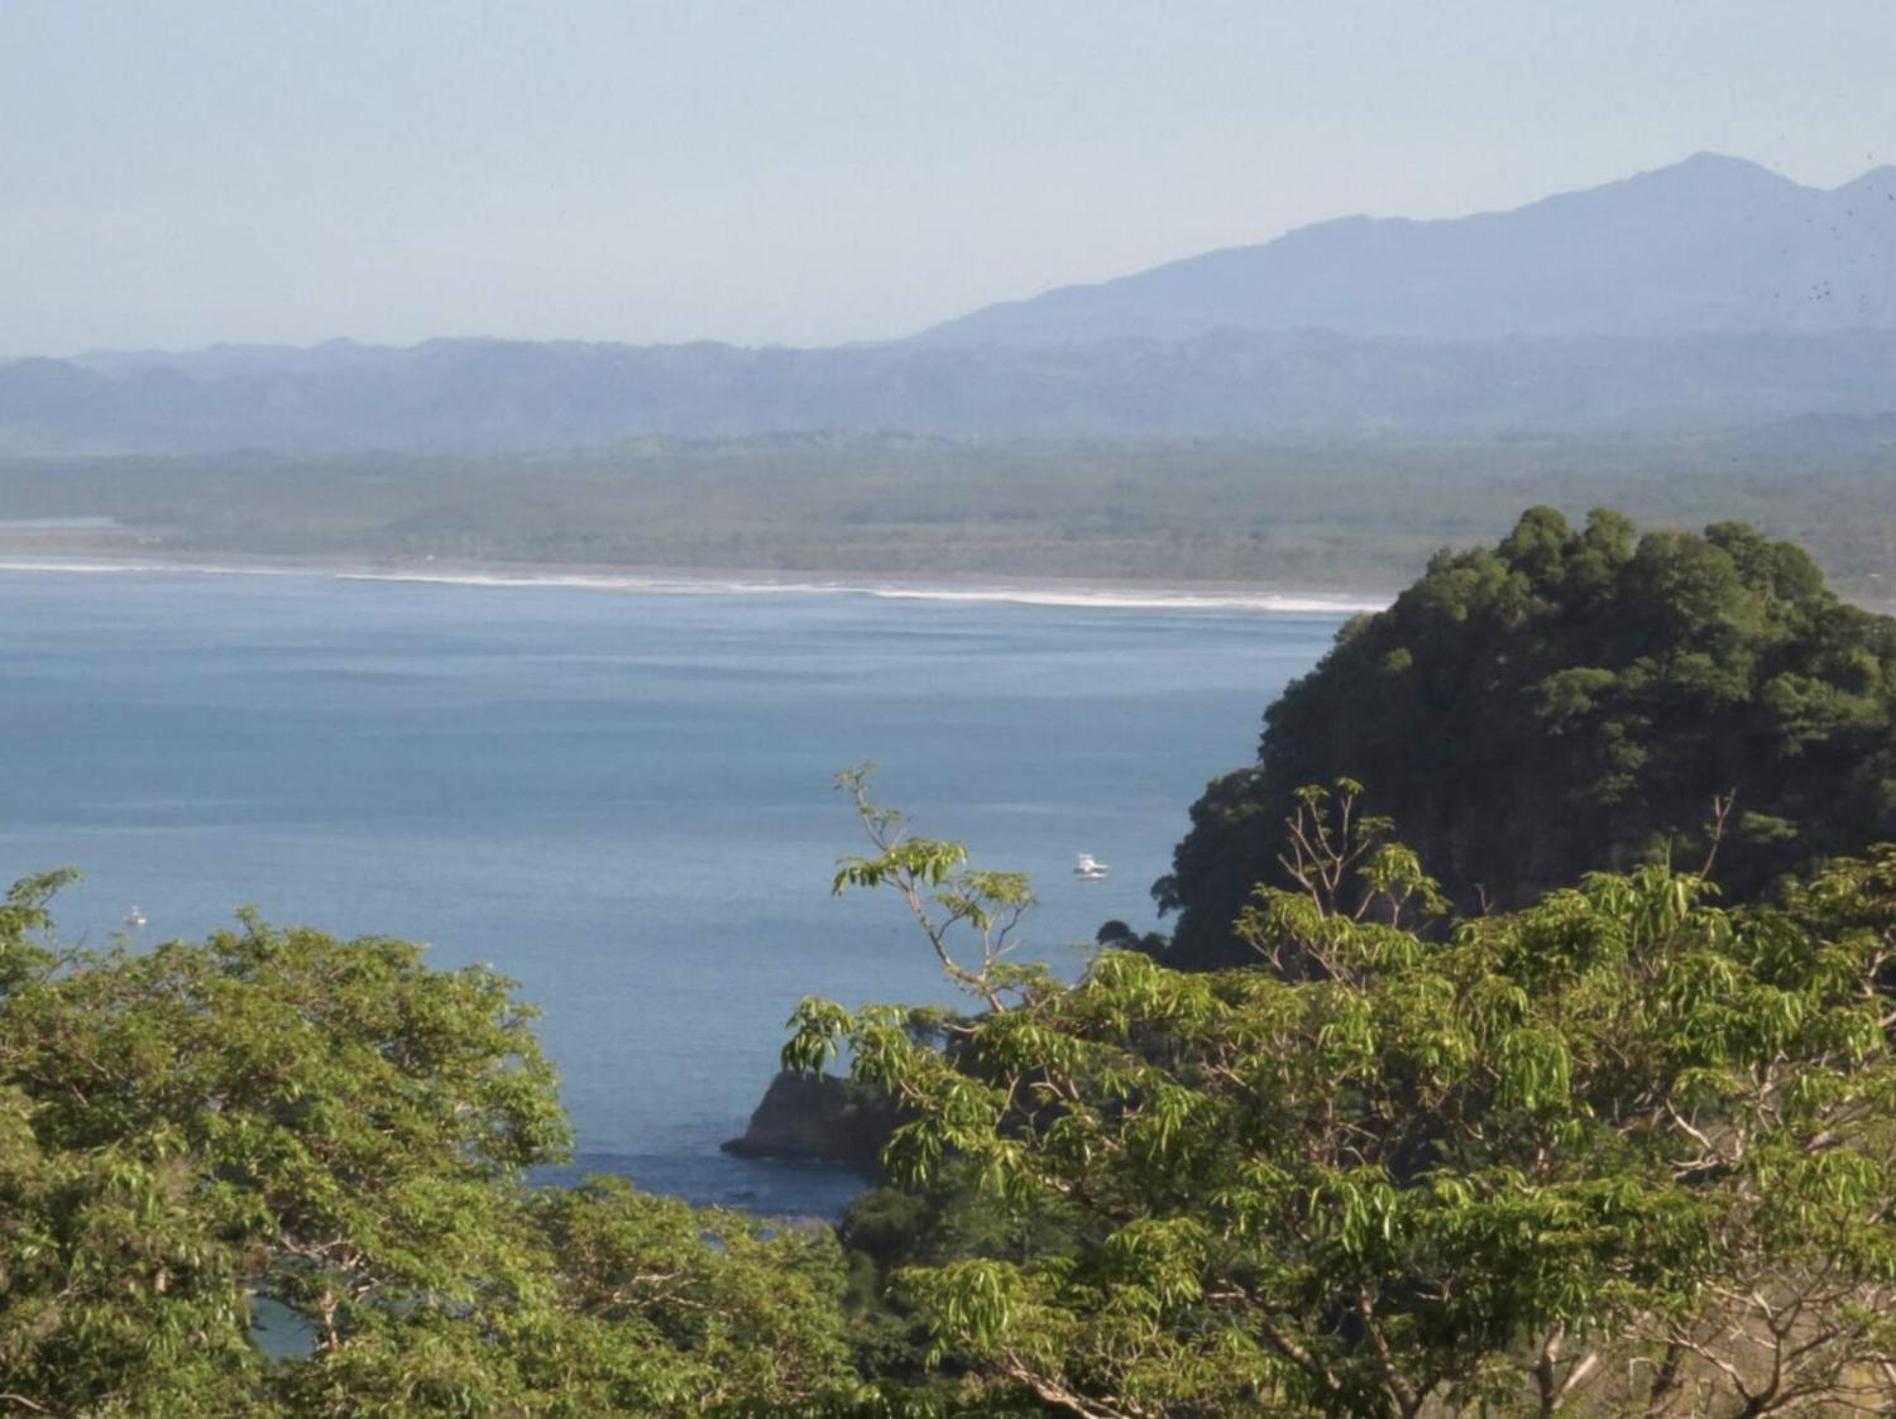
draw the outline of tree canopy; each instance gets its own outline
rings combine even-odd
[[[1620,870],[1660,857],[1697,865],[1718,836],[1718,879],[1733,896],[1752,897],[1778,873],[1896,835],[1896,621],[1840,602],[1803,551],[1734,523],[1713,524],[1702,534],[1644,533],[1615,512],[1595,511],[1579,529],[1550,508],[1530,509],[1498,547],[1440,554],[1387,611],[1349,623],[1326,658],[1267,709],[1258,765],[1214,781],[1192,811],[1192,827],[1154,893],[1164,908],[1179,911],[1170,959],[1179,965],[1226,965],[1245,956],[1233,926],[1256,882],[1282,879],[1275,858],[1298,788],[1347,776],[1373,785],[1377,801],[1462,907],[1521,905],[1588,870]]]
[[[842,1333],[843,1255],[826,1229],[776,1227],[639,1193],[620,1180],[595,1179],[573,1189],[528,1187],[526,1169],[562,1156],[567,1133],[549,1069],[510,982],[485,969],[429,970],[412,943],[275,928],[252,917],[202,943],[168,942],[149,952],[63,952],[49,940],[49,899],[62,877],[22,882],[0,910],[0,1413],[76,1416],[567,1416],[833,1412],[862,1395]]]
[[[1203,1416],[1736,1416],[1885,1412],[1896,1402],[1896,1058],[1889,970],[1896,953],[1896,848],[1831,862],[1766,905],[1725,908],[1705,878],[1655,865],[1588,876],[1515,913],[1479,916],[1419,935],[1401,921],[1443,905],[1411,856],[1343,818],[1355,786],[1304,795],[1306,845],[1290,854],[1302,885],[1262,891],[1238,925],[1254,963],[1217,972],[1179,973],[1138,952],[1104,951],[1071,987],[1031,971],[956,964],[981,1009],[924,1036],[902,1008],[803,1003],[785,1063],[810,1070],[846,1050],[854,1076],[894,1092],[911,1115],[887,1148],[892,1169],[916,1185],[956,1177],[1059,1243],[909,1250],[893,1281],[943,1358],[961,1366],[965,1412],[1023,1403],[1089,1419]],[[959,860],[955,846],[905,837],[846,875],[920,900],[904,864]],[[987,916],[964,878],[938,893],[941,915]]]

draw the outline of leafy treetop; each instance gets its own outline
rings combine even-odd
[[[147,953],[62,951],[49,934],[54,875],[19,884],[0,910],[0,1413],[109,1419],[496,1416],[510,1418],[839,1412],[862,1396],[842,1333],[843,1257],[828,1231],[776,1227],[641,1194],[616,1179],[545,1191],[526,1185],[526,1169],[561,1157],[568,1137],[549,1068],[510,982],[483,968],[431,971],[414,944],[273,927],[252,916],[203,943],[168,942]]]
[[[911,1114],[886,1151],[896,1174],[919,1182],[953,1172],[1021,1214],[1064,1219],[1056,1249],[922,1256],[895,1278],[944,1360],[962,1366],[968,1407],[1028,1403],[1087,1419],[1225,1416],[1744,1416],[1889,1411],[1896,1398],[1896,1013],[1888,985],[1896,948],[1896,848],[1830,863],[1770,905],[1724,908],[1706,879],[1658,865],[1590,875],[1518,912],[1480,916],[1420,936],[1401,923],[1401,910],[1434,902],[1434,886],[1385,843],[1365,851],[1353,785],[1304,797],[1304,844],[1288,857],[1306,885],[1262,890],[1238,924],[1253,964],[1212,973],[1178,973],[1142,953],[1105,950],[1070,988],[1039,983],[929,1039],[904,1028],[902,1011],[804,1002],[784,1054],[788,1067],[813,1068],[845,1049],[856,1077],[892,1091]]]
[[[1896,836],[1896,621],[1839,602],[1803,551],[1728,522],[1695,534],[1638,531],[1621,514],[1597,510],[1577,529],[1551,508],[1532,508],[1497,547],[1440,554],[1387,611],[1350,622],[1321,664],[1268,708],[1258,766],[1216,780],[1192,810],[1192,827],[1154,895],[1179,915],[1170,959],[1181,966],[1231,964],[1246,954],[1232,927],[1254,883],[1273,877],[1282,827],[1302,786],[1346,776],[1374,784],[1380,804],[1462,907],[1519,905],[1583,873],[1668,857],[1698,863],[1721,832],[1719,879],[1735,897],[1753,897],[1779,872]]]

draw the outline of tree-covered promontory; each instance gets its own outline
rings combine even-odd
[[[1192,827],[1154,893],[1164,909],[1180,911],[1169,958],[1182,965],[1228,965],[1246,954],[1232,926],[1257,883],[1282,878],[1277,855],[1299,786],[1347,777],[1371,784],[1377,804],[1465,910],[1518,905],[1581,873],[1666,856],[1695,867],[1717,846],[1719,880],[1728,893],[1748,897],[1786,869],[1896,834],[1896,621],[1841,602],[1804,551],[1732,522],[1712,525],[1702,535],[1638,530],[1623,515],[1597,510],[1577,529],[1554,509],[1532,508],[1496,548],[1440,553],[1387,611],[1350,622],[1327,657],[1268,709],[1258,764],[1214,781],[1192,811]]]

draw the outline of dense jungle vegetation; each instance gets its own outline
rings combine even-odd
[[[1159,951],[1104,949],[1070,982],[1013,954],[1032,886],[874,804],[866,772],[843,777],[869,842],[839,864],[836,890],[892,893],[967,1003],[955,1011],[803,1001],[790,1023],[786,1067],[846,1070],[899,1107],[883,1177],[837,1228],[700,1211],[611,1179],[542,1187],[531,1172],[568,1146],[553,1077],[511,983],[482,968],[432,971],[415,945],[239,921],[229,932],[138,953],[65,948],[52,930],[59,875],[23,880],[0,909],[0,1413],[132,1416],[1060,1415],[1115,1419],[1866,1415],[1896,1410],[1896,848],[1873,841],[1889,726],[1889,627],[1832,599],[1803,553],[1734,526],[1641,538],[1613,513],[1575,529],[1536,509],[1496,551],[1444,555],[1391,612],[1358,626],[1277,711],[1339,672],[1417,677],[1419,689],[1364,691],[1402,722],[1453,694],[1529,759],[1551,760],[1501,690],[1585,745],[1643,749],[1632,763],[1573,756],[1591,778],[1618,771],[1627,809],[1592,816],[1542,761],[1454,802],[1507,816],[1550,880],[1496,881],[1471,905],[1460,839],[1423,815],[1418,838],[1375,783],[1314,778],[1254,813],[1277,812],[1275,850],[1231,908],[1229,958],[1181,971]],[[1764,782],[1700,804],[1690,777],[1737,725],[1800,741]],[[1706,839],[1642,857],[1675,801],[1712,820]],[[1398,728],[1427,772],[1446,746]],[[1795,788],[1802,767],[1830,775],[1821,797]]]
[[[1377,810],[1392,817],[1461,907],[1517,906],[1592,869],[1623,868],[1659,856],[1694,865],[1716,852],[1722,888],[1749,899],[1782,871],[1896,836],[1896,621],[1840,602],[1804,551],[1734,523],[1713,524],[1701,535],[1638,531],[1620,514],[1597,510],[1578,528],[1549,508],[1534,508],[1496,548],[1441,554],[1388,611],[1349,624],[1328,656],[1269,708],[1257,766],[1215,781],[1193,810],[1193,826],[1155,895],[1181,913],[1167,959],[1174,964],[1227,964],[1247,957],[1231,928],[1255,883],[1280,877],[1281,833],[1301,787],[1346,776],[1374,785]]]

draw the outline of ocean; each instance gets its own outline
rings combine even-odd
[[[0,875],[73,865],[85,875],[56,905],[65,940],[196,938],[253,904],[272,920],[427,941],[438,964],[493,963],[535,1004],[577,1133],[579,1164],[703,1203],[833,1216],[860,1182],[843,1169],[731,1159],[717,1145],[738,1133],[773,1073],[787,1014],[806,993],[858,1002],[953,1000],[898,900],[830,895],[835,859],[861,845],[834,774],[865,759],[879,763],[878,797],[911,813],[918,832],[966,841],[978,864],[1031,872],[1041,899],[1022,953],[1075,972],[1102,920],[1156,925],[1149,893],[1208,778],[1252,759],[1263,706],[1326,650],[1347,607],[1241,597],[1092,596],[1000,590],[855,589],[605,578],[404,578],[93,569],[90,573],[0,567]],[[1105,882],[1075,880],[1078,852],[1112,865]]]

